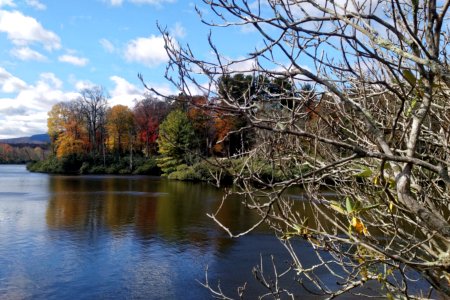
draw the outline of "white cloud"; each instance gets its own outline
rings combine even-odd
[[[5,7],[7,6],[14,7],[16,6],[14,2],[12,1],[14,0],[0,0],[0,8],[5,6]]]
[[[106,2],[113,6],[121,6],[123,2],[123,0],[106,0]]]
[[[182,26],[180,22],[176,22],[174,26],[171,30],[171,35],[176,38],[184,38],[186,35],[186,29]]]
[[[6,138],[30,135],[47,131],[46,123],[47,117],[47,113],[51,108],[55,104],[62,101],[68,101],[77,98],[80,94],[72,92],[64,92],[62,81],[52,73],[42,73],[37,81],[33,84],[28,84],[0,67],[0,88],[3,90],[8,90],[16,93],[15,96],[8,98],[0,98],[0,138]],[[12,123],[15,130],[12,130]]]
[[[246,24],[242,26],[240,26],[240,30],[241,32],[246,34],[250,33],[254,33],[258,31],[257,30],[254,25],[250,24]]]
[[[131,2],[137,4],[143,4],[158,5],[162,5],[164,3],[173,3],[177,0],[128,0]]]
[[[134,4],[146,4],[156,6],[160,6],[165,3],[173,3],[177,0],[127,0],[130,2]],[[113,6],[120,6],[123,4],[124,0],[103,0]]]
[[[148,38],[138,38],[130,41],[127,45],[125,51],[125,59],[130,62],[136,62],[141,63],[149,67],[155,67],[169,60],[165,48],[165,44],[164,40],[162,36],[155,36],[153,35]]]
[[[38,85],[42,85],[44,84],[50,87],[52,87],[56,89],[61,89],[63,84],[61,80],[58,78],[52,73],[42,73],[40,76],[40,80],[38,81]]]
[[[227,63],[227,67],[229,71],[236,72],[240,72],[244,73],[248,72],[252,72],[258,68],[256,61],[254,59],[250,59],[242,57],[240,57],[236,59],[224,58]]]
[[[18,92],[26,88],[27,84],[22,80],[14,76],[3,68],[0,67],[0,89],[2,92],[9,93],[13,93]]]
[[[109,53],[113,53],[115,50],[115,46],[110,41],[105,38],[103,38],[99,40],[99,42],[106,52],[107,51]]]
[[[44,10],[46,9],[46,5],[45,5],[38,0],[26,0],[26,4],[38,10]]]
[[[130,108],[134,106],[134,100],[143,98],[144,90],[137,87],[123,78],[118,76],[111,76],[109,79],[115,83],[115,87],[110,93],[111,97],[109,101],[110,105],[113,106],[119,104],[126,105],[130,107]]]
[[[86,58],[80,57],[73,55],[69,54],[65,54],[58,57],[59,62],[63,62],[71,64],[77,66],[84,66],[88,63],[88,59]]]
[[[54,32],[44,29],[42,25],[35,19],[31,17],[23,15],[20,11],[10,11],[0,10],[0,32],[6,33],[9,40],[15,45],[24,46],[33,43],[40,43],[48,50],[59,49],[61,46],[59,37]]]
[[[95,84],[88,80],[80,80],[76,82],[75,85],[74,85],[77,91],[81,91],[82,90],[91,88],[95,86]]]
[[[15,48],[10,51],[10,54],[19,59],[23,61],[46,61],[48,57],[46,57],[40,53],[27,47],[21,47],[19,48]]]

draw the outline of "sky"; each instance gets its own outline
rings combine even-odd
[[[199,0],[26,0],[0,0],[0,138],[12,138],[47,132],[47,113],[53,105],[62,101],[69,101],[77,98],[81,89],[96,85],[102,86],[106,90],[110,106],[121,104],[133,107],[135,99],[142,99],[145,90],[137,76],[138,72],[144,76],[146,84],[164,94],[176,94],[176,90],[164,77],[167,59],[163,40],[156,24],[166,28],[180,45],[189,44],[197,55],[202,58],[207,58],[212,55],[208,46],[207,37],[211,28],[202,23],[195,10],[197,5],[207,19],[209,11]],[[213,40],[218,44],[223,56],[232,59],[238,59],[253,50],[258,41],[251,31],[245,28],[213,29]]]

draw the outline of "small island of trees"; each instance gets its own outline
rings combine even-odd
[[[281,111],[285,108],[292,107],[292,103],[285,99],[274,103],[268,100],[268,93],[293,88],[288,82],[278,79],[257,78],[250,75],[238,74],[221,78],[219,86],[219,97],[211,99],[205,96],[189,96],[182,94],[161,99],[155,96],[147,95],[141,100],[136,100],[133,108],[123,105],[109,106],[104,90],[97,86],[81,91],[80,97],[71,101],[58,103],[48,113],[48,132],[51,142],[50,147],[51,153],[47,158],[28,163],[29,171],[65,174],[142,174],[167,176],[171,179],[203,181],[212,181],[217,184],[231,180],[235,169],[242,167],[242,157],[255,143],[256,131],[250,127],[245,114],[227,109],[224,102],[229,98],[240,97],[242,103],[250,95],[253,100],[262,103],[260,109],[275,109]],[[265,90],[252,90],[258,85],[264,84]],[[303,86],[304,93],[309,93],[310,86]],[[261,161],[261,167],[266,167],[270,174],[270,166],[266,166]],[[284,174],[278,174],[280,180]]]

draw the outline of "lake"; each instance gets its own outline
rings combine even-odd
[[[247,292],[250,299],[264,291],[252,275],[252,268],[260,262],[260,254],[267,263],[273,253],[278,261],[286,265],[288,259],[282,244],[266,229],[262,228],[240,239],[231,239],[205,215],[215,211],[220,204],[224,191],[209,185],[165,180],[157,177],[137,176],[65,176],[29,173],[23,165],[0,165],[0,299],[209,299],[212,295],[197,282],[204,280],[207,265],[210,282],[216,286],[219,282],[225,292],[235,297],[237,288],[247,282]],[[221,220],[235,231],[248,229],[255,221],[257,217],[244,209],[237,198],[229,198],[219,216]],[[311,249],[301,242],[297,247],[305,247],[305,253]]]

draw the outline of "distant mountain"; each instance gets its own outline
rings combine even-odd
[[[50,142],[50,138],[48,134],[46,133],[42,134],[39,134],[31,136],[30,139],[33,141],[41,141],[45,143],[49,143]]]
[[[23,137],[7,139],[0,139],[0,143],[7,144],[15,145],[16,144],[35,144],[37,145],[46,144],[50,142],[50,138],[49,138],[48,134],[44,133],[46,134],[41,134],[33,135],[29,137]]]

